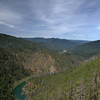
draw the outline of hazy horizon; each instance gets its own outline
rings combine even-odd
[[[57,37],[59,38],[53,37],[23,37],[11,35],[5,33],[1,33],[0,31],[0,35],[1,34],[12,36],[18,38],[23,38],[21,39],[25,38],[29,38],[40,39],[55,39],[68,40],[74,40],[79,41],[77,40],[82,41],[98,41],[96,40],[84,40],[76,39],[78,40],[74,39],[70,39],[64,38]]]

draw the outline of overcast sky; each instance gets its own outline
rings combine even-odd
[[[22,37],[40,37],[53,38],[51,37],[60,38],[70,39],[79,40],[99,40],[100,38],[100,0],[0,0],[0,32],[15,36]]]

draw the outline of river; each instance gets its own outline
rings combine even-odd
[[[25,100],[26,98],[26,96],[22,94],[22,88],[25,86],[26,82],[25,81],[23,82],[16,87],[13,92],[17,99],[20,100]]]
[[[28,83],[26,81],[28,81],[32,79],[37,77],[41,77],[51,75],[51,74],[45,73],[47,74],[44,74],[34,75],[34,78],[33,76],[25,81],[23,81],[23,82],[18,85],[13,91],[14,97],[15,95],[17,99],[20,100],[26,100],[26,96],[22,94],[22,88]],[[54,75],[53,73],[52,76],[53,75]]]

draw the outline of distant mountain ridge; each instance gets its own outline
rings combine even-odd
[[[48,39],[44,38],[23,38],[26,40],[36,43],[42,43],[44,46],[45,47],[57,50],[62,50],[67,49],[68,50],[75,47],[83,44],[89,42],[89,41],[75,40],[68,40],[64,39],[52,38],[46,38]]]

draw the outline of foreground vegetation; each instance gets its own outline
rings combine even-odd
[[[81,65],[77,67],[70,69],[65,72],[60,73],[58,74],[47,76],[36,78],[35,77],[32,81],[31,79],[24,88],[23,91],[27,94],[29,99],[28,100],[60,100],[99,100],[100,98],[100,58],[95,59],[95,60],[83,65]]]

